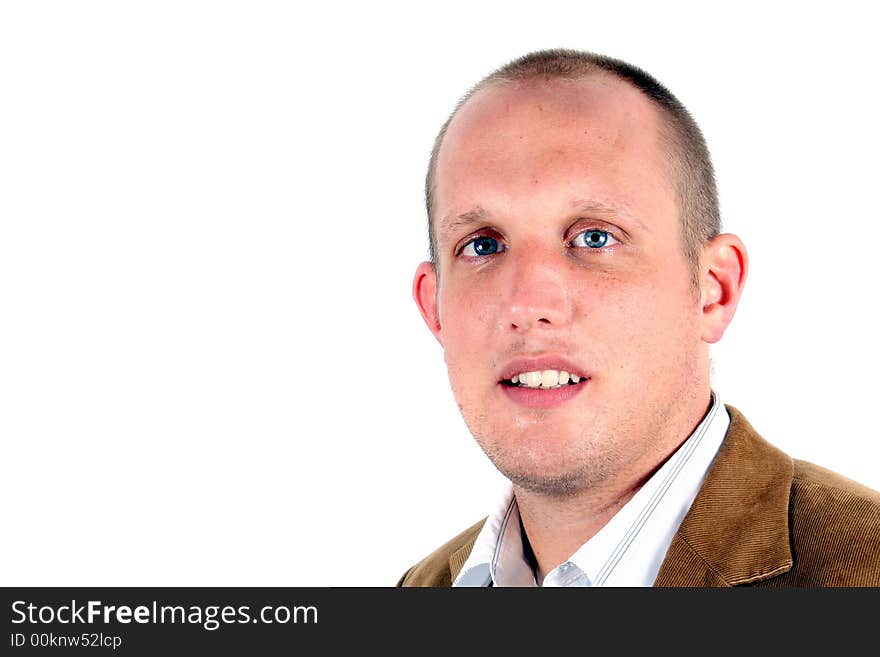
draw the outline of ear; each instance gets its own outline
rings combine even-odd
[[[733,317],[744,287],[748,268],[748,257],[744,244],[735,234],[720,234],[704,246],[701,262],[701,297],[703,330],[702,339],[709,344],[719,341]]]
[[[440,344],[443,345],[437,302],[437,275],[433,264],[429,262],[422,262],[418,267],[414,278],[412,292],[415,301],[426,324]]]

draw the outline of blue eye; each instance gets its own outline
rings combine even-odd
[[[601,248],[618,242],[609,232],[596,229],[591,229],[578,234],[572,242],[573,246],[583,247],[587,247],[595,249]]]
[[[486,236],[481,236],[466,244],[462,250],[461,255],[472,257],[492,255],[500,250],[500,245],[497,239]]]

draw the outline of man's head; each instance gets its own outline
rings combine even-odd
[[[469,429],[495,465],[520,488],[558,497],[648,471],[694,428],[709,402],[708,344],[718,340],[732,317],[745,278],[746,252],[735,235],[718,235],[714,190],[710,166],[701,192],[687,191],[693,165],[671,128],[669,112],[641,87],[605,67],[579,68],[576,74],[549,74],[538,65],[534,73],[482,83],[460,105],[439,139],[429,176],[434,262],[419,265],[412,291],[426,322],[443,347],[453,391]],[[691,247],[682,225],[687,211],[701,227]],[[570,56],[558,53],[530,56],[537,62]],[[697,207],[709,207],[714,216],[704,220]]]

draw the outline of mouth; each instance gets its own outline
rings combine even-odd
[[[547,369],[549,370],[536,370],[516,373],[509,378],[502,379],[499,383],[504,386],[545,390],[557,389],[567,386],[577,385],[585,378],[564,370]]]
[[[502,377],[497,383],[505,396],[519,406],[547,409],[558,406],[573,398],[584,390],[591,379],[582,368],[560,357],[544,357],[531,359],[522,359],[511,362],[502,372]]]

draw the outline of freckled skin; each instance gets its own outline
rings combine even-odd
[[[710,400],[708,356],[699,296],[694,294],[679,237],[678,208],[668,160],[659,140],[660,117],[650,101],[623,81],[599,76],[579,81],[543,81],[491,87],[476,94],[451,122],[438,158],[436,200],[439,280],[425,262],[417,272],[416,285],[424,284],[422,312],[443,347],[453,392],[470,431],[495,465],[522,491],[551,496],[569,496],[600,487],[624,488],[642,480],[686,438],[703,417]],[[548,354],[561,354],[584,368],[592,379],[578,396],[552,409],[528,409],[510,400],[498,386],[499,371],[510,359]],[[505,250],[478,261],[455,255],[468,239],[485,234],[496,238]],[[589,227],[607,231],[621,242],[606,249],[572,248],[570,239]],[[478,206],[489,213],[485,222],[449,232],[449,220]],[[572,201],[598,202],[620,210],[614,216],[579,214]]]

